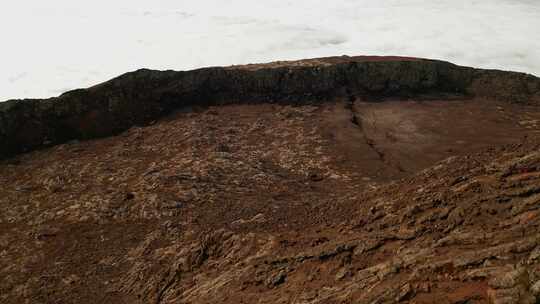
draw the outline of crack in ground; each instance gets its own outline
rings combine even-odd
[[[365,142],[370,148],[374,152],[375,152],[381,162],[391,167],[393,167],[402,173],[407,172],[401,166],[398,161],[395,165],[389,162],[385,153],[377,147],[375,140],[369,137],[364,129],[362,119],[360,115],[357,112],[354,106],[356,101],[356,97],[349,92],[347,92],[349,96],[345,108],[351,112],[351,123],[360,129],[361,133],[364,138]]]

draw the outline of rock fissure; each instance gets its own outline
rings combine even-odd
[[[349,94],[349,99],[345,106],[345,108],[349,110],[351,115],[350,121],[358,130],[361,134],[364,140],[364,142],[377,156],[379,161],[389,167],[395,169],[402,174],[406,172],[400,164],[399,161],[391,161],[383,150],[384,149],[379,148],[376,141],[368,135],[368,131],[364,127],[364,120],[361,114],[356,110],[355,105],[356,98]]]

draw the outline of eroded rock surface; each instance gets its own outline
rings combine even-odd
[[[195,72],[140,72],[127,75],[98,87],[65,95],[91,96],[92,92],[133,92],[129,86],[148,86],[132,97],[134,107],[148,99],[148,109],[164,104],[147,97],[180,83],[173,77],[227,73],[261,73],[265,77],[277,71],[301,69],[290,78],[305,88],[300,76],[314,69],[338,69],[390,62],[399,68],[420,62],[427,70],[437,65],[473,74],[462,91],[444,90],[435,84],[428,90],[391,89],[393,81],[368,93],[369,80],[355,88],[341,87],[325,99],[321,89],[308,98],[293,90],[264,99],[237,100],[224,85],[221,97],[209,97],[205,106],[184,107],[158,119],[181,104],[178,98],[162,112],[147,111],[148,117],[123,120],[102,126],[105,135],[127,129],[116,136],[80,141],[68,136],[69,142],[0,160],[0,303],[442,303],[537,303],[540,299],[540,112],[533,88],[526,92],[511,84],[538,81],[530,76],[457,67],[450,64],[406,58],[334,58],[204,70]],[[16,114],[38,101],[4,105]],[[44,107],[49,111],[63,104],[61,96]],[[480,93],[496,78],[505,85]],[[508,98],[502,93],[492,97],[496,90],[515,91],[521,92]],[[88,122],[101,126],[101,111]],[[125,80],[145,74],[157,79]],[[27,114],[46,125],[50,120]],[[144,127],[130,125],[155,119]],[[77,102],[66,102],[63,106],[77,108]],[[253,87],[242,96],[255,96]],[[510,75],[503,81],[496,77]]]

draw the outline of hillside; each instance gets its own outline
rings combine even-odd
[[[334,57],[299,61],[196,70],[184,72],[142,70],[124,75],[95,87],[69,92],[55,99],[0,102],[0,185],[0,303],[435,303],[538,303],[540,296],[540,80],[532,75],[469,68],[432,60],[396,57]]]

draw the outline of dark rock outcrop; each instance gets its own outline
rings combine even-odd
[[[86,89],[74,90],[51,99],[13,100],[0,103],[0,158],[76,139],[88,139],[116,134],[135,125],[144,125],[165,115],[175,109],[195,105],[201,106],[228,103],[251,103],[264,102],[299,103],[329,100],[353,94],[374,97],[397,96],[413,96],[419,94],[463,94],[521,103],[540,104],[540,79],[530,75],[519,73],[476,69],[459,66],[446,62],[432,60],[392,57],[334,57],[277,64],[206,68],[190,71],[156,71],[144,69],[125,74],[102,84]]]

